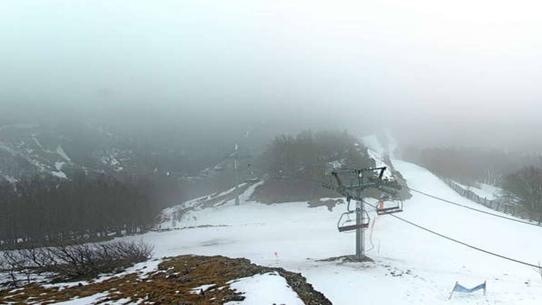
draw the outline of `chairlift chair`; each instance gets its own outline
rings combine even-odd
[[[386,202],[390,202],[383,199],[378,202],[376,209],[376,213],[379,215],[383,215],[392,214],[396,213],[403,212],[403,201],[401,200],[395,200],[392,201],[391,200],[392,204],[386,204]]]
[[[356,224],[356,220],[350,219],[349,215],[357,213],[355,212],[357,211],[353,210],[352,211],[348,211],[342,214],[341,215],[337,224],[338,231],[340,232],[344,232],[351,231],[361,228],[368,228],[370,222],[370,218],[366,210],[365,212],[365,216],[363,220],[364,222],[359,225]],[[346,216],[346,220],[342,220],[345,218]]]

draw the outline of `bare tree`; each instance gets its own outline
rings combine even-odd
[[[102,273],[116,272],[134,264],[148,259],[152,254],[152,247],[144,243],[128,242],[110,242],[112,243],[74,245],[13,250],[5,250],[0,253],[0,265],[4,273],[8,274],[10,280],[7,284],[15,287],[22,282],[29,283],[40,275],[49,277],[56,281],[65,281],[89,278],[93,278]]]
[[[526,167],[510,175],[506,176],[503,186],[506,191],[516,196],[529,212],[538,214],[542,213],[542,169],[535,167]]]

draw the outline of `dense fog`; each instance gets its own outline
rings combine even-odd
[[[540,4],[535,1],[457,1],[446,3],[419,0],[406,2],[392,0],[372,2],[345,1],[161,1],[9,1],[0,2],[0,84],[1,124],[68,120],[97,123],[137,134],[149,134],[152,138],[165,132],[181,138],[212,136],[228,144],[249,133],[262,137],[305,129],[348,129],[356,135],[388,130],[403,144],[421,146],[465,146],[488,147],[514,151],[535,151],[540,148],[540,109],[542,62],[539,55],[542,39],[537,32],[542,26],[538,13]]]
[[[426,304],[541,304],[542,202],[542,1],[528,0],[87,0],[0,0],[0,304],[287,304],[291,305]]]

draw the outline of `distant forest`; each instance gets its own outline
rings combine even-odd
[[[542,166],[542,156],[516,153],[510,153],[502,151],[471,148],[431,148],[421,149],[412,147],[403,151],[403,157],[407,160],[418,164],[430,170],[437,175],[444,177],[453,179],[467,185],[472,185],[479,182],[495,185],[501,185],[507,175],[511,174],[524,167],[529,166]]]
[[[178,177],[157,172],[149,173],[133,172],[117,173],[75,172],[66,179],[60,179],[46,174],[24,177],[15,182],[2,182],[0,186],[0,247],[14,247],[34,245],[75,243],[106,239],[110,237],[145,232],[155,225],[163,208],[206,194],[231,188],[236,180],[232,157],[228,156],[216,166],[214,161],[197,177]],[[281,135],[276,137],[256,156],[251,157],[244,153],[238,155],[239,182],[261,178],[265,179],[265,184],[257,188],[253,198],[263,202],[277,202],[307,200],[338,195],[321,187],[324,177],[331,169],[344,167],[357,168],[374,166],[374,162],[368,155],[365,147],[354,137],[346,132],[334,131],[304,131],[296,135]]]
[[[261,156],[259,162],[259,167],[268,178],[265,184],[259,187],[254,194],[255,199],[264,202],[304,201],[324,197],[338,196],[337,194],[322,188],[321,183],[324,179],[325,174],[335,168],[361,168],[374,166],[374,161],[368,155],[365,147],[354,137],[346,132],[328,131],[313,132],[309,130],[295,135],[282,135],[275,137]]]
[[[325,173],[325,169],[333,165],[345,167],[363,167],[374,165],[372,160],[368,157],[365,147],[358,142],[356,138],[346,132],[328,131],[313,132],[309,130],[300,133],[295,136],[289,135],[282,135],[275,137],[262,156],[262,163],[265,170],[275,178],[286,177],[313,178],[321,178]]]
[[[473,186],[480,182],[501,187],[509,204],[519,204],[529,215],[538,220],[542,214],[542,156],[531,154],[509,153],[498,151],[461,148],[435,148],[433,149],[411,149],[406,151],[404,157],[427,168],[437,175],[445,178],[449,178],[464,184]]]
[[[515,197],[518,203],[522,205],[530,215],[537,215],[535,219],[542,220],[542,167],[527,166],[511,174],[505,176],[502,185],[504,190]]]
[[[82,173],[69,180],[50,177],[38,177],[22,180],[14,184],[8,183],[0,183],[0,246],[13,247],[20,243],[27,245],[72,242],[102,239],[112,235],[122,235],[145,231],[153,225],[163,205],[160,200],[165,192],[174,197],[175,195],[171,193],[174,189],[146,178],[137,178],[132,176],[116,177],[103,175],[89,176]]]

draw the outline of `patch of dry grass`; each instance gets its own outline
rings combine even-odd
[[[108,293],[107,297],[99,300],[96,304],[106,304],[112,301],[123,299],[129,299],[133,301],[141,300],[141,304],[153,304],[212,305],[221,305],[231,301],[244,299],[241,295],[230,288],[228,282],[236,279],[274,271],[279,272],[288,282],[306,304],[331,304],[323,295],[313,290],[311,285],[306,283],[305,279],[297,274],[278,269],[258,266],[245,259],[233,259],[220,256],[207,257],[186,255],[166,259],[159,265],[158,270],[141,277],[136,273],[115,277],[99,283],[93,283],[61,289],[57,287],[48,288],[35,284],[31,284],[16,290],[8,290],[0,291],[0,304],[8,303],[17,304],[51,304],[56,302],[69,300],[76,297],[85,297],[100,293]],[[204,291],[193,289],[204,285],[212,285]]]

